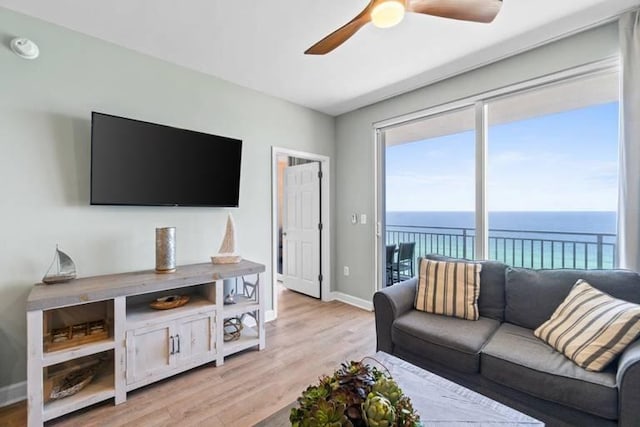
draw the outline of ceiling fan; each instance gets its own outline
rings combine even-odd
[[[323,55],[332,51],[347,40],[366,24],[370,22],[380,28],[388,28],[396,25],[401,22],[406,12],[410,12],[430,15],[460,20],[487,23],[492,22],[499,12],[502,5],[502,0],[371,0],[365,9],[349,22],[315,44],[305,51],[305,54],[316,55]]]

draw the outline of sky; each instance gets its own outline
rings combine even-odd
[[[487,196],[489,211],[615,211],[617,207],[618,113],[618,102],[613,102],[489,127]],[[387,211],[473,211],[475,207],[475,136],[472,131],[388,147],[386,151],[386,195]]]

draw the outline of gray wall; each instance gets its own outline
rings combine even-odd
[[[41,279],[51,261],[56,243],[75,260],[81,276],[154,268],[154,228],[160,226],[175,226],[177,230],[177,260],[179,264],[207,262],[220,244],[227,213],[231,211],[235,217],[239,251],[244,257],[267,265],[266,282],[271,287],[271,146],[285,147],[334,157],[335,120],[331,117],[89,37],[0,8],[0,219],[0,387],[26,380],[26,348],[25,302],[32,285]],[[89,206],[90,114],[93,110],[243,139],[243,157],[239,209]],[[8,42],[15,35],[34,39],[41,47],[41,57],[34,61],[23,60],[9,51]]]
[[[558,71],[618,55],[617,24],[610,24],[552,43],[484,67],[373,105],[339,116],[336,125],[337,197],[334,227],[337,233],[335,260],[335,290],[370,301],[375,288],[374,277],[375,246],[374,163],[375,152],[373,136],[373,124],[377,122],[472,96]],[[371,220],[367,225],[351,225],[350,215],[357,212],[366,213]],[[347,264],[350,268],[350,276],[344,277],[341,268]]]

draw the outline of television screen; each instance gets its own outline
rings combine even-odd
[[[238,207],[242,141],[235,139],[93,112],[92,116],[91,161],[91,205],[195,206]]]

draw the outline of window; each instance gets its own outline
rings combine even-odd
[[[492,98],[470,100],[468,107],[442,112],[384,129],[384,195],[386,215],[385,244],[396,245],[403,242],[416,242],[415,258],[431,252],[454,257],[494,259],[515,266],[535,268],[615,268],[618,176],[618,72],[610,69],[567,79]],[[485,241],[476,241],[476,221],[484,215],[477,206],[487,205],[488,234]],[[476,153],[476,139],[483,140],[476,127],[477,117],[484,117],[488,124],[485,153]],[[486,187],[483,194],[476,195],[477,184],[482,177],[475,167],[480,160],[486,170]],[[483,106],[484,116],[476,115],[476,105]]]
[[[440,253],[456,257],[474,257],[475,186],[475,151],[474,108],[468,107],[411,123],[389,130],[385,133],[386,155],[386,244],[399,247],[400,243],[416,243],[413,254],[414,264],[417,257],[430,253]],[[393,277],[410,276],[412,272],[408,269]],[[394,258],[401,256],[399,251]]]
[[[508,96],[488,103],[489,118],[487,174],[488,178],[487,195],[489,215],[489,252],[487,258],[503,261],[511,265],[534,268],[614,268],[617,203],[618,111],[616,73],[607,73],[567,81]]]

